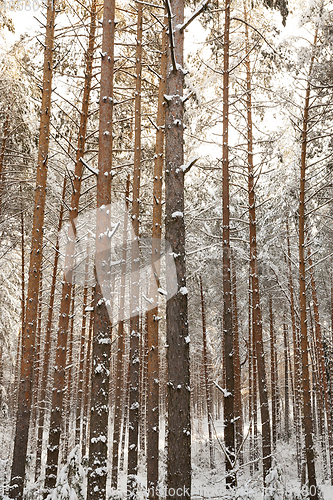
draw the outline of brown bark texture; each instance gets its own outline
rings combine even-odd
[[[52,324],[54,304],[59,260],[59,235],[62,228],[63,220],[65,195],[66,195],[67,176],[64,176],[62,196],[59,215],[57,239],[56,241],[50,294],[44,342],[44,352],[41,376],[41,389],[39,399],[39,405],[38,424],[36,450],[35,481],[37,480],[41,473],[41,460],[43,444],[43,435],[45,423],[45,418],[47,407],[47,386],[50,362],[51,350],[51,344]]]
[[[162,194],[164,151],[164,132],[165,116],[164,95],[166,91],[167,37],[165,28],[162,35],[162,52],[160,66],[160,77],[158,100],[156,146],[154,168],[153,207],[151,275],[149,298],[154,301],[153,306],[148,312],[147,332],[148,350],[148,370],[147,377],[149,398],[147,404],[147,485],[149,500],[154,500],[158,497],[157,493],[159,462],[159,400],[160,380],[159,357],[159,325],[158,308],[160,276],[161,239],[162,225]]]
[[[245,62],[246,66],[247,104],[247,132],[248,162],[248,185],[249,207],[250,237],[250,264],[252,280],[252,310],[253,332],[253,343],[256,356],[256,360],[258,373],[258,379],[262,428],[262,445],[263,465],[264,481],[271,467],[271,443],[270,420],[267,385],[263,343],[262,330],[262,323],[260,303],[257,252],[256,217],[256,208],[254,176],[253,145],[252,95],[252,86],[251,63],[248,55]],[[246,47],[247,55],[250,51],[248,25],[245,25]]]
[[[325,408],[322,410],[326,412],[327,431],[328,437],[330,464],[330,468],[331,484],[333,484],[333,440],[331,416],[331,412],[329,400],[329,392],[328,383],[325,365],[325,360],[322,335],[319,312],[319,306],[317,292],[310,247],[308,247],[308,261],[310,276],[312,298],[313,304],[314,316],[315,338],[315,351],[317,355],[319,368],[318,372],[319,378],[319,382],[318,389],[324,401]]]
[[[241,447],[243,440],[243,418],[241,384],[241,368],[240,359],[239,336],[238,310],[237,299],[237,290],[236,267],[234,255],[232,251],[232,306],[233,328],[233,340],[234,362],[234,407],[235,429],[235,447],[236,453],[241,463],[243,459]]]
[[[167,438],[167,487],[170,492],[179,488],[183,490],[183,495],[186,499],[191,497],[191,436],[189,350],[185,250],[184,193],[184,172],[182,168],[184,162],[183,139],[183,126],[184,104],[182,100],[184,81],[183,58],[184,36],[182,31],[174,28],[174,37],[169,36],[169,43],[166,84],[167,100],[166,106],[165,183],[166,209],[165,227],[167,244],[170,244],[175,263],[178,291],[173,297],[167,296],[166,314],[167,318],[167,339],[168,393],[167,397],[168,405]],[[184,22],[184,0],[171,0],[171,6],[173,27],[180,25]],[[167,292],[171,291],[173,267],[170,261],[172,255],[167,255]],[[174,39],[174,53],[176,61],[176,69],[172,63],[171,39]],[[173,497],[167,495],[168,500]]]
[[[55,8],[53,0],[47,0],[47,12],[43,75],[43,85],[40,124],[35,199],[32,234],[25,323],[22,338],[21,378],[19,387],[18,406],[10,487],[9,494],[11,498],[19,499],[23,498],[23,489],[25,473],[25,460],[27,448],[32,397],[32,387],[35,352],[35,338],[37,323],[36,315],[38,302],[40,275],[42,260],[43,232],[46,194],[46,187],[49,141],[49,132],[51,108],[54,32]]]
[[[47,457],[45,485],[45,495],[50,490],[55,487],[57,474],[60,438],[63,425],[63,408],[66,360],[66,346],[68,342],[69,318],[73,280],[73,273],[75,258],[76,220],[78,215],[83,167],[81,159],[84,155],[85,148],[90,96],[96,27],[96,0],[92,0],[88,45],[85,56],[85,78],[79,130],[73,184],[73,190],[71,198],[71,208],[69,212],[69,223],[68,240],[65,253],[64,276],[62,284],[62,292],[59,317],[58,332],[55,362],[52,401],[52,406]]]
[[[104,4],[100,96],[99,137],[99,146],[97,188],[96,245],[95,270],[96,284],[94,304],[93,347],[92,360],[91,389],[90,430],[87,500],[104,500],[106,495],[108,437],[109,393],[109,379],[111,332],[111,323],[107,307],[107,303],[111,300],[111,205],[111,179],[113,135],[113,98],[114,48],[115,22],[115,0],[105,0]]]
[[[129,399],[129,429],[128,452],[127,487],[127,494],[129,499],[135,499],[137,494],[138,452],[139,417],[140,397],[139,389],[140,373],[140,355],[139,350],[140,328],[139,314],[140,294],[140,258],[139,241],[140,219],[140,198],[141,154],[141,120],[142,56],[143,12],[143,5],[138,3],[137,12],[136,53],[136,74],[135,109],[134,126],[135,130],[134,137],[134,160],[133,183],[132,224],[133,233],[131,253],[131,277],[132,275],[130,306],[131,310],[130,327],[130,376]]]
[[[87,356],[87,335],[88,291],[89,255],[89,249],[88,247],[85,262],[85,277],[83,293],[82,318],[81,329],[81,334],[79,354],[78,380],[76,406],[76,412],[75,441],[75,445],[80,445],[82,453],[82,436],[83,404],[84,380],[84,363]]]
[[[226,481],[227,487],[234,487],[236,484],[236,478],[233,471],[235,463],[235,435],[234,412],[234,365],[233,342],[232,300],[231,277],[231,260],[230,237],[230,214],[229,207],[230,203],[229,190],[229,78],[230,17],[231,9],[230,0],[225,0],[225,17],[223,51],[224,55],[223,70],[223,132],[222,165],[223,199],[222,203],[223,229],[223,323],[224,349],[224,358],[226,381],[225,387],[226,391],[224,399],[224,436],[226,455],[225,466],[226,464]]]
[[[115,404],[114,423],[112,449],[112,464],[111,487],[117,490],[118,482],[119,452],[122,409],[122,397],[124,393],[124,370],[123,370],[125,351],[124,322],[124,316],[126,284],[126,267],[127,251],[128,229],[128,219],[130,179],[128,175],[127,179],[125,195],[125,210],[123,231],[122,252],[121,275],[119,312],[118,333],[117,358],[116,365],[116,381]]]
[[[203,356],[204,378],[205,394],[206,398],[207,412],[208,426],[209,438],[210,460],[210,467],[211,469],[215,468],[215,463],[213,441],[213,412],[211,395],[212,383],[208,368],[208,353],[207,342],[206,319],[206,315],[204,297],[202,282],[202,279],[200,275],[200,286],[201,306],[202,320],[203,342]]]
[[[301,437],[301,374],[300,351],[299,337],[296,320],[295,306],[294,289],[292,276],[291,257],[291,251],[289,233],[289,226],[287,221],[287,250],[288,272],[288,280],[290,299],[290,308],[292,324],[293,344],[293,357],[294,381],[295,379],[294,388],[295,399],[294,412],[294,417],[296,436],[297,459],[298,471],[298,477],[301,477],[301,464],[302,460]]]
[[[308,127],[309,123],[309,112],[311,93],[311,85],[310,80],[315,57],[312,55],[308,77],[309,79],[305,95],[303,115],[303,123],[301,149],[300,182],[299,215],[299,283],[300,305],[300,338],[301,354],[302,372],[303,406],[303,425],[305,437],[305,449],[308,478],[308,483],[311,499],[318,500],[313,437],[313,419],[311,401],[308,350],[307,318],[306,303],[306,285],[305,262],[305,188],[306,180],[307,152]],[[317,36],[317,32],[315,36],[314,47],[316,46]]]

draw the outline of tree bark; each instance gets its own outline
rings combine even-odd
[[[165,115],[164,96],[166,92],[167,36],[165,28],[162,37],[162,52],[160,66],[160,72],[161,76],[159,86],[157,121],[156,146],[154,168],[153,209],[151,278],[149,298],[154,301],[153,307],[148,312],[147,332],[148,342],[148,371],[147,376],[148,384],[147,433],[147,487],[149,500],[155,500],[159,497],[157,493],[158,481],[159,459],[159,395],[160,381],[159,358],[159,328],[158,307],[159,295],[158,291],[160,279],[161,238],[162,226],[162,193],[164,150],[164,135]]]
[[[141,79],[142,67],[142,40],[143,8],[142,4],[138,4],[137,9],[136,78],[135,109],[134,128],[135,126],[134,149],[133,196],[132,211],[132,226],[133,230],[132,253],[131,257],[132,261],[131,305],[130,332],[130,377],[129,400],[129,429],[128,452],[127,489],[128,499],[135,499],[137,495],[138,451],[139,413],[140,399],[139,389],[140,371],[139,341],[140,335],[139,315],[140,277],[140,260],[139,241],[140,219],[140,199],[141,151],[141,93],[142,83]]]
[[[311,90],[310,80],[314,61],[314,54],[312,55],[308,77],[309,79],[307,86],[305,97],[303,115],[303,122],[301,152],[300,181],[299,216],[299,283],[300,305],[300,339],[302,368],[303,402],[303,424],[305,436],[305,447],[309,488],[311,488],[310,495],[311,499],[318,500],[313,439],[313,426],[310,387],[308,355],[307,319],[306,302],[305,249],[305,185],[307,158],[308,125]],[[315,36],[314,47],[316,46],[317,38],[317,32]]]
[[[226,379],[225,388],[227,392],[224,398],[224,437],[226,453],[227,454],[225,462],[226,470],[226,484],[228,488],[236,486],[236,479],[234,471],[235,459],[235,436],[234,413],[234,362],[233,339],[232,302],[231,277],[230,222],[229,197],[229,68],[230,26],[230,0],[225,0],[225,17],[223,51],[224,55],[223,78],[223,136],[222,161],[223,197],[222,206],[223,216],[223,322],[224,344],[224,359]]]
[[[276,449],[277,437],[277,392],[276,387],[277,383],[276,378],[277,369],[275,361],[276,359],[276,343],[275,338],[274,323],[272,303],[272,299],[270,296],[269,301],[270,330],[270,347],[271,369],[271,391],[272,413],[272,440],[273,448]]]
[[[46,398],[50,362],[51,350],[51,342],[52,324],[56,286],[59,256],[59,235],[62,228],[63,221],[64,205],[67,181],[67,177],[64,176],[62,196],[60,209],[56,244],[51,285],[45,336],[44,345],[44,350],[43,363],[41,377],[41,389],[39,401],[38,428],[37,433],[36,454],[35,477],[36,482],[41,473],[41,461],[43,445],[43,434],[46,422],[45,421],[47,406],[47,396]]]
[[[115,0],[105,0],[104,4],[100,96],[99,137],[99,145],[97,189],[96,246],[96,256],[95,265],[96,285],[94,303],[94,315],[91,396],[89,458],[87,496],[87,500],[98,500],[105,499],[106,493],[108,440],[108,421],[109,377],[111,333],[111,322],[106,304],[111,300],[111,214],[111,184],[113,133],[113,98],[115,15]]]
[[[87,343],[87,330],[88,286],[89,260],[89,248],[88,246],[85,262],[85,278],[83,294],[82,319],[81,328],[81,337],[79,355],[78,381],[76,405],[76,415],[75,438],[75,445],[80,445],[81,451],[82,454],[82,437],[83,405],[84,379],[84,363],[87,358],[88,353],[86,347]]]
[[[287,241],[288,263],[288,276],[290,300],[290,307],[292,323],[293,343],[293,347],[294,357],[293,355],[294,378],[295,382],[294,387],[295,400],[294,413],[294,417],[296,436],[297,462],[298,472],[298,477],[301,478],[302,458],[301,433],[301,375],[300,352],[299,338],[296,321],[294,291],[292,275],[291,260],[291,253],[289,233],[289,226],[287,221]]]
[[[288,358],[288,329],[287,324],[283,323],[284,345],[284,385],[285,407],[285,433],[284,431],[286,441],[289,442],[290,438],[290,416],[289,393],[289,381]]]
[[[213,417],[213,412],[211,396],[212,383],[211,378],[208,371],[208,354],[207,343],[206,320],[206,316],[204,298],[202,282],[202,279],[200,275],[200,286],[201,304],[202,320],[203,342],[203,356],[204,378],[205,393],[206,397],[208,426],[209,438],[210,460],[210,468],[213,469],[215,468],[215,463],[213,441],[213,425],[212,421]]]
[[[165,186],[166,206],[166,216],[165,220],[166,242],[170,244],[175,263],[178,290],[174,296],[170,296],[173,279],[173,270],[170,254],[166,255],[167,298],[166,314],[167,322],[167,346],[168,387],[167,456],[167,484],[168,492],[177,491],[178,488],[183,488],[183,495],[186,499],[191,497],[191,440],[189,355],[186,276],[185,249],[184,196],[184,172],[181,167],[184,163],[183,138],[183,124],[184,104],[182,100],[184,80],[183,59],[184,37],[183,32],[178,29],[174,28],[174,33],[169,33],[170,46],[174,42],[173,51],[177,66],[173,68],[173,60],[171,46],[168,51],[167,74],[166,84],[168,99],[166,106]],[[174,27],[181,25],[184,20],[184,0],[171,0],[171,8],[173,16],[172,23]],[[172,495],[167,495],[167,500],[171,499]]]
[[[243,454],[241,448],[243,440],[243,413],[242,406],[241,383],[241,366],[240,362],[239,339],[238,309],[237,300],[237,290],[236,267],[233,251],[231,255],[232,263],[232,306],[233,328],[233,339],[234,361],[234,407],[235,429],[235,441],[236,443],[235,450],[241,464],[243,460]]]
[[[265,365],[263,340],[262,333],[262,323],[260,303],[257,251],[256,218],[256,207],[254,175],[253,150],[253,131],[252,108],[252,86],[251,65],[249,56],[247,56],[245,61],[246,69],[247,101],[247,151],[248,173],[249,216],[250,228],[250,263],[252,280],[253,330],[253,341],[257,364],[260,405],[262,428],[262,439],[263,471],[264,481],[271,467],[271,446],[270,419]],[[250,51],[248,25],[245,25],[246,49],[247,55]],[[245,21],[247,18],[245,8]]]
[[[310,247],[308,247],[308,263],[310,270],[311,289],[313,305],[314,315],[315,339],[315,344],[316,348],[315,351],[317,355],[319,368],[319,379],[320,383],[318,386],[318,391],[322,390],[321,395],[324,401],[326,416],[328,440],[329,446],[330,468],[330,475],[331,485],[333,485],[333,437],[332,430],[331,413],[329,401],[329,391],[327,378],[325,364],[322,335],[319,313],[319,309],[316,285],[313,269],[313,264],[311,256]]]
[[[0,155],[0,214],[1,212],[2,199],[3,185],[3,176],[4,162],[6,147],[7,140],[9,135],[10,121],[10,117],[9,113],[7,113],[4,125],[3,137]],[[20,185],[20,189],[22,189],[21,187]]]
[[[76,159],[71,200],[71,208],[69,214],[69,222],[68,241],[66,248],[64,271],[64,278],[62,284],[62,294],[60,308],[56,353],[52,400],[52,407],[47,458],[45,485],[45,495],[55,487],[58,467],[58,462],[60,438],[63,427],[63,406],[66,358],[66,347],[68,340],[69,315],[73,282],[73,273],[75,257],[76,219],[78,215],[83,167],[81,159],[84,155],[86,139],[90,95],[95,41],[96,23],[96,0],[92,0],[88,45],[85,57],[85,78],[78,139],[76,154]]]
[[[53,67],[53,53],[55,8],[53,0],[48,0],[47,5],[46,31],[44,57],[42,102],[41,109],[36,185],[31,248],[28,284],[26,315],[22,341],[21,377],[19,388],[18,408],[11,475],[10,489],[9,494],[11,498],[22,499],[25,473],[25,464],[27,448],[32,397],[32,386],[35,352],[36,316],[39,292],[39,285],[42,260],[43,233],[46,191],[47,170],[49,142],[49,136]]]
[[[116,374],[115,412],[114,417],[113,442],[112,445],[112,466],[111,487],[117,490],[118,482],[119,450],[122,410],[122,397],[125,393],[124,389],[124,372],[123,368],[125,356],[124,318],[125,302],[126,272],[127,246],[128,232],[128,219],[130,179],[128,175],[126,184],[125,201],[125,210],[123,231],[122,254],[121,275],[119,313],[118,334],[117,359]]]

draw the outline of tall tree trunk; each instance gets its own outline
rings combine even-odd
[[[49,141],[49,136],[53,67],[54,26],[55,12],[54,0],[48,0],[47,5],[46,33],[45,42],[43,78],[43,85],[40,126],[36,185],[31,248],[27,298],[26,315],[22,341],[21,377],[20,381],[18,402],[19,402],[16,427],[12,467],[11,471],[10,498],[21,499],[23,495],[23,489],[31,407],[32,397],[32,386],[35,352],[36,316],[39,292],[40,273],[42,262],[43,233],[46,191],[46,187]]]
[[[104,0],[104,6],[100,94],[99,145],[97,186],[96,247],[96,259],[95,263],[96,285],[94,303],[94,314],[92,368],[90,423],[89,461],[88,474],[87,500],[97,500],[104,499],[106,495],[108,436],[108,416],[109,378],[111,331],[111,325],[107,305],[111,298],[111,207],[111,181],[113,134],[113,98],[114,48],[115,22],[115,0]]]
[[[284,342],[284,385],[285,407],[285,431],[284,433],[286,441],[289,442],[290,436],[290,416],[289,393],[289,381],[288,358],[288,326],[284,322],[283,326]]]
[[[72,411],[73,384],[74,370],[74,358],[73,354],[74,344],[74,326],[75,304],[75,297],[76,287],[75,284],[72,289],[70,315],[70,325],[67,349],[66,347],[67,355],[65,382],[65,392],[64,397],[65,401],[64,412],[64,431],[62,439],[62,463],[66,463],[69,449],[70,451],[70,431]]]
[[[78,215],[83,167],[81,159],[84,155],[85,147],[90,95],[95,42],[96,22],[96,0],[92,0],[90,16],[91,14],[88,44],[85,56],[85,78],[78,139],[73,185],[73,190],[71,198],[71,208],[69,214],[69,228],[68,241],[66,248],[64,271],[64,278],[62,284],[62,294],[60,308],[56,354],[54,376],[52,400],[52,407],[47,458],[45,485],[45,496],[49,490],[55,487],[57,475],[60,437],[63,427],[63,404],[65,377],[66,353],[66,347],[68,340],[69,315],[73,282],[72,284],[75,255],[76,226],[75,221]]]
[[[245,62],[246,66],[247,104],[247,151],[248,173],[249,216],[250,228],[250,263],[252,279],[253,330],[253,341],[256,354],[260,403],[262,435],[263,475],[265,479],[271,467],[271,445],[270,420],[267,385],[262,332],[262,323],[260,303],[257,252],[256,217],[256,203],[254,186],[253,137],[252,102],[252,81],[251,64],[248,55]],[[250,45],[249,41],[248,24],[245,25],[246,48],[247,55],[250,53]],[[245,10],[245,20],[247,20],[246,9]]]
[[[81,443],[82,454],[84,455],[89,452],[89,438],[88,434],[90,417],[91,386],[92,355],[93,328],[94,320],[94,306],[95,286],[92,289],[92,295],[91,299],[89,324],[88,335],[87,352],[85,361],[84,374],[84,386],[86,389],[84,393],[83,403],[82,432],[82,445]]]
[[[253,441],[253,422],[254,418],[253,385],[253,343],[252,320],[252,284],[251,273],[249,273],[249,277],[248,318],[248,379],[249,401],[249,452],[250,474],[251,478],[253,475],[253,462],[254,458]]]
[[[10,121],[10,117],[9,113],[7,113],[4,125],[2,143],[0,155],[0,214],[1,212],[2,199],[3,185],[3,175],[4,163],[6,147],[7,140],[9,135]],[[20,184],[20,189],[22,189],[21,186]]]
[[[125,355],[125,340],[124,336],[125,304],[126,270],[127,249],[128,231],[128,219],[130,179],[128,175],[126,184],[125,201],[125,210],[123,231],[122,254],[121,275],[119,313],[118,334],[117,359],[116,374],[115,412],[114,417],[114,423],[112,449],[112,466],[111,487],[117,490],[118,482],[119,450],[122,410],[122,397],[125,393],[124,388],[124,372],[123,368]]]
[[[294,387],[295,400],[294,413],[294,417],[296,436],[298,478],[302,477],[301,476],[302,453],[301,438],[301,375],[300,352],[299,338],[296,321],[295,307],[293,282],[292,278],[291,255],[289,232],[289,226],[287,221],[287,241],[288,263],[288,276],[290,300],[290,307],[292,323],[293,343],[293,347],[294,357],[293,355],[294,378],[295,382]]]
[[[300,181],[299,218],[299,282],[300,304],[300,337],[302,368],[303,402],[303,424],[305,435],[305,446],[309,488],[311,489],[310,494],[311,499],[318,500],[313,439],[313,427],[310,388],[308,350],[307,323],[306,298],[305,253],[305,191],[307,155],[308,126],[311,89],[311,85],[310,80],[315,57],[313,53],[311,60],[308,78],[309,80],[307,86],[304,103],[301,154]],[[317,38],[317,33],[316,31],[314,46],[316,46]]]
[[[277,396],[277,392],[276,388],[277,384],[276,377],[277,369],[275,361],[276,361],[276,346],[274,326],[273,310],[272,305],[272,299],[270,295],[269,302],[270,330],[270,347],[271,369],[271,391],[272,413],[272,444],[274,449],[276,448],[277,438],[277,401],[276,403]]]
[[[25,321],[25,234],[24,213],[22,203],[22,186],[20,183],[21,205],[21,330],[23,333]]]
[[[50,360],[51,352],[51,342],[52,324],[56,286],[59,256],[59,235],[62,228],[63,221],[64,205],[65,197],[66,193],[67,177],[64,176],[62,196],[59,216],[57,238],[55,248],[55,252],[52,277],[49,302],[44,345],[44,350],[43,363],[41,377],[41,388],[39,402],[38,427],[37,433],[36,454],[35,476],[35,480],[37,480],[41,473],[41,461],[43,445],[43,434],[46,422],[45,420],[47,405],[47,399],[46,395],[47,389]]]
[[[183,60],[184,38],[183,32],[175,28],[174,34],[169,31],[170,43],[168,54],[166,88],[168,99],[166,107],[165,185],[166,207],[166,217],[165,221],[166,241],[170,244],[175,263],[178,289],[176,294],[172,298],[170,293],[173,281],[173,267],[167,254],[167,303],[166,310],[168,385],[167,462],[167,487],[169,491],[175,491],[179,488],[183,488],[183,495],[186,499],[191,497],[191,440],[189,351],[185,251],[184,192],[184,171],[181,167],[184,163],[183,138],[183,124],[184,104],[182,99],[184,80]],[[172,23],[174,27],[181,25],[184,20],[184,0],[171,0],[171,7],[173,16]],[[172,497],[167,494],[167,500]]]
[[[149,298],[154,301],[153,307],[148,312],[147,332],[148,342],[148,371],[147,375],[148,385],[147,432],[147,485],[149,500],[154,500],[158,498],[157,490],[158,486],[159,454],[159,393],[160,381],[159,358],[159,326],[158,307],[159,295],[158,291],[160,278],[161,239],[162,225],[162,193],[164,150],[164,134],[165,116],[164,95],[166,91],[167,36],[165,28],[162,37],[162,48],[158,102],[156,144],[154,169],[153,208],[151,278]]]
[[[202,282],[202,279],[200,275],[200,285],[201,305],[202,319],[203,341],[203,356],[204,376],[205,396],[206,394],[207,414],[208,424],[209,438],[210,460],[210,468],[213,469],[215,468],[214,450],[213,443],[213,412],[211,396],[211,391],[212,387],[211,378],[208,371],[208,354],[207,343],[206,322],[206,318],[204,298]]]
[[[332,430],[331,413],[329,401],[329,392],[325,364],[321,326],[320,322],[318,301],[315,278],[314,277],[313,264],[311,256],[310,247],[308,247],[308,261],[310,272],[311,287],[313,306],[314,313],[315,341],[315,351],[317,355],[319,368],[319,377],[320,383],[318,387],[319,392],[322,389],[321,395],[324,400],[325,410],[326,414],[327,428],[329,447],[330,467],[331,485],[333,485],[333,437]]]
[[[131,303],[130,334],[130,367],[129,422],[128,457],[127,494],[129,499],[135,499],[137,494],[138,452],[139,408],[140,404],[139,383],[140,371],[139,340],[140,336],[139,325],[140,269],[139,231],[140,229],[140,199],[141,151],[141,93],[142,83],[141,79],[142,69],[142,40],[143,8],[142,4],[138,4],[137,9],[136,57],[136,78],[135,109],[134,128],[135,126],[134,149],[133,196],[132,211],[132,226],[133,230],[132,253],[131,257],[132,263]]]
[[[235,459],[235,436],[234,413],[234,364],[233,341],[232,301],[231,278],[230,221],[229,198],[229,68],[230,24],[230,0],[225,0],[225,18],[223,52],[224,53],[223,80],[223,138],[222,159],[223,199],[222,203],[223,219],[223,322],[224,344],[224,359],[226,378],[226,383],[225,388],[227,392],[224,398],[224,437],[226,454],[227,454],[225,462],[226,470],[226,481],[227,487],[234,487],[236,484],[236,478],[233,471]]]
[[[242,406],[241,383],[241,370],[239,346],[239,330],[238,317],[237,294],[236,266],[233,251],[231,255],[232,259],[232,306],[233,328],[233,340],[234,362],[234,407],[235,429],[236,452],[241,463],[243,460],[241,447],[243,440],[243,415]]]
[[[87,333],[87,324],[88,302],[88,287],[89,259],[89,248],[88,246],[85,262],[85,277],[83,295],[82,317],[81,330],[81,337],[79,354],[78,380],[76,406],[76,412],[75,419],[76,417],[75,436],[75,445],[80,445],[82,453],[82,436],[83,404],[84,380],[84,363],[88,353],[86,346],[88,344]]]

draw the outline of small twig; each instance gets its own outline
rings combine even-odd
[[[154,127],[158,132],[159,130],[159,128],[153,121],[150,117],[151,116],[147,116],[147,117],[150,122]]]
[[[177,65],[175,57],[174,46],[174,37],[173,32],[172,19],[173,17],[169,0],[164,0],[164,1],[168,16],[169,35],[170,41],[170,45],[171,55],[173,70],[175,72],[177,72]]]
[[[207,6],[210,0],[203,0],[203,1],[201,4],[193,14],[179,27],[179,31],[181,32],[186,29],[189,25],[197,16],[201,14],[201,13]]]
[[[99,173],[99,170],[97,169],[92,168],[94,167],[89,166],[87,162],[85,162],[85,161],[82,157],[79,159],[84,166],[91,172],[96,175],[100,174]]]

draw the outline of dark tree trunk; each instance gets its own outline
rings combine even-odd
[[[162,49],[158,103],[156,145],[156,153],[154,167],[153,217],[152,238],[152,271],[149,298],[154,300],[153,308],[148,311],[147,331],[148,343],[148,370],[147,377],[148,381],[147,422],[147,485],[149,500],[155,500],[159,497],[157,493],[158,481],[159,459],[159,397],[160,381],[159,358],[159,329],[158,306],[159,295],[158,291],[160,279],[161,236],[162,228],[162,193],[164,150],[164,135],[165,115],[164,96],[166,92],[167,36],[165,29],[162,36]]]
[[[122,409],[122,397],[125,393],[124,388],[124,372],[123,368],[125,356],[124,318],[125,300],[126,272],[127,247],[128,233],[128,222],[129,196],[130,180],[128,175],[127,179],[125,197],[125,210],[123,231],[122,254],[121,274],[120,293],[118,336],[116,378],[115,406],[114,423],[112,449],[112,466],[111,487],[117,490],[118,482],[119,451]]]
[[[131,299],[130,338],[130,367],[129,422],[128,457],[127,495],[129,499],[135,499],[137,494],[138,452],[139,415],[140,399],[139,389],[140,371],[139,340],[140,336],[139,313],[140,279],[140,253],[139,249],[140,211],[140,199],[141,151],[141,93],[142,83],[141,79],[142,67],[142,38],[143,8],[142,4],[138,4],[137,9],[137,31],[136,36],[137,40],[136,51],[136,81],[135,104],[135,115],[134,124],[135,128],[134,149],[133,196],[132,211],[132,228],[134,234],[132,244],[132,268]]]
[[[99,130],[99,145],[97,189],[96,246],[95,272],[96,278],[96,284],[94,306],[93,344],[92,360],[89,457],[87,496],[87,500],[104,500],[106,495],[108,437],[109,393],[109,373],[111,349],[111,323],[107,306],[111,296],[111,207],[111,183],[113,135],[113,98],[114,48],[115,22],[115,0],[104,0],[101,74]]]
[[[233,471],[235,463],[235,436],[234,413],[234,366],[233,343],[232,301],[231,278],[230,232],[229,165],[229,59],[230,37],[230,0],[225,0],[225,18],[223,50],[224,56],[223,79],[223,144],[222,153],[223,205],[222,209],[223,215],[223,328],[224,344],[225,386],[226,391],[224,399],[224,435],[225,447],[227,455],[225,460],[226,472],[226,481],[227,487],[234,487],[236,484],[236,478]]]
[[[287,222],[287,235],[288,269],[288,276],[290,300],[290,307],[292,323],[294,361],[293,365],[294,371],[294,395],[295,402],[294,409],[294,416],[296,439],[297,458],[298,476],[300,479],[301,475],[302,454],[301,437],[301,376],[300,353],[299,337],[297,328],[295,311],[294,290],[292,277],[291,258],[291,253],[289,233],[289,226]]]
[[[49,133],[53,68],[53,54],[55,9],[53,0],[48,0],[47,5],[46,31],[44,57],[43,84],[38,153],[37,174],[30,260],[25,323],[22,338],[21,376],[19,388],[18,407],[10,487],[9,498],[22,499],[23,495],[23,490],[28,439],[30,414],[31,410],[33,374],[35,354],[35,338],[37,322],[36,316],[39,292],[40,273],[42,262],[43,231],[46,193],[46,187],[49,141]]]
[[[172,56],[172,51],[169,47],[168,54],[166,89],[168,100],[166,107],[165,185],[166,207],[166,239],[171,248],[175,261],[177,285],[177,292],[172,298],[170,293],[173,281],[173,268],[167,256],[167,304],[166,308],[167,324],[168,405],[167,440],[167,488],[171,492],[181,488],[185,498],[191,498],[191,436],[189,355],[186,278],[185,249],[184,196],[184,172],[181,167],[184,163],[183,138],[183,124],[184,104],[182,100],[184,80],[183,62],[183,49],[184,37],[182,31],[175,29],[173,36],[169,32],[170,46],[174,43],[173,51],[175,61]],[[173,16],[172,23],[174,27],[182,24],[184,20],[184,0],[171,0],[171,7]],[[167,500],[173,496],[167,495]]]
[[[234,361],[234,407],[235,431],[236,453],[241,464],[243,460],[243,454],[241,447],[243,440],[243,418],[241,384],[241,366],[240,361],[239,338],[238,310],[237,299],[237,290],[236,267],[233,252],[232,255],[232,304],[233,326],[233,339]]]
[[[206,316],[203,289],[201,275],[200,278],[200,285],[201,305],[202,319],[203,341],[203,356],[204,378],[205,393],[206,397],[207,413],[208,424],[209,438],[210,460],[210,468],[213,469],[215,468],[215,463],[213,441],[213,412],[211,396],[212,384],[211,378],[209,374],[208,361],[207,337],[206,326]]]
[[[96,0],[93,0],[91,6],[91,15],[88,44],[85,56],[85,78],[78,139],[73,185],[73,190],[71,198],[71,208],[69,214],[68,242],[66,248],[64,277],[62,283],[62,293],[59,318],[58,333],[55,364],[52,400],[52,407],[47,458],[45,485],[45,496],[56,484],[58,467],[59,447],[61,434],[64,429],[63,407],[64,399],[65,372],[66,360],[66,347],[68,342],[69,318],[73,280],[73,273],[75,258],[76,220],[78,216],[83,166],[81,159],[84,155],[86,139],[90,95],[95,41],[96,23]]]
[[[308,478],[308,483],[310,490],[310,496],[312,500],[318,500],[317,484],[315,466],[315,460],[313,438],[313,422],[311,402],[308,351],[307,317],[306,304],[306,286],[305,263],[305,192],[307,157],[307,149],[308,129],[311,85],[309,80],[307,86],[304,104],[301,150],[300,187],[299,210],[299,283],[300,305],[300,338],[302,369],[303,409],[303,424],[305,436],[305,448]],[[311,78],[315,55],[312,55],[308,77]],[[315,36],[314,46],[316,46],[317,38],[317,32]]]
[[[257,250],[256,217],[256,204],[254,175],[253,140],[252,99],[252,79],[251,66],[249,56],[247,56],[245,62],[246,66],[247,102],[247,146],[248,178],[249,211],[250,233],[250,262],[252,281],[252,297],[253,315],[252,319],[253,323],[253,342],[256,359],[258,374],[258,380],[262,429],[262,441],[263,471],[264,481],[271,467],[271,443],[270,420],[264,351],[262,331],[262,321],[260,303]],[[248,29],[247,23],[245,27],[246,43],[246,53],[250,54],[250,47]],[[247,18],[245,9],[245,19]]]

